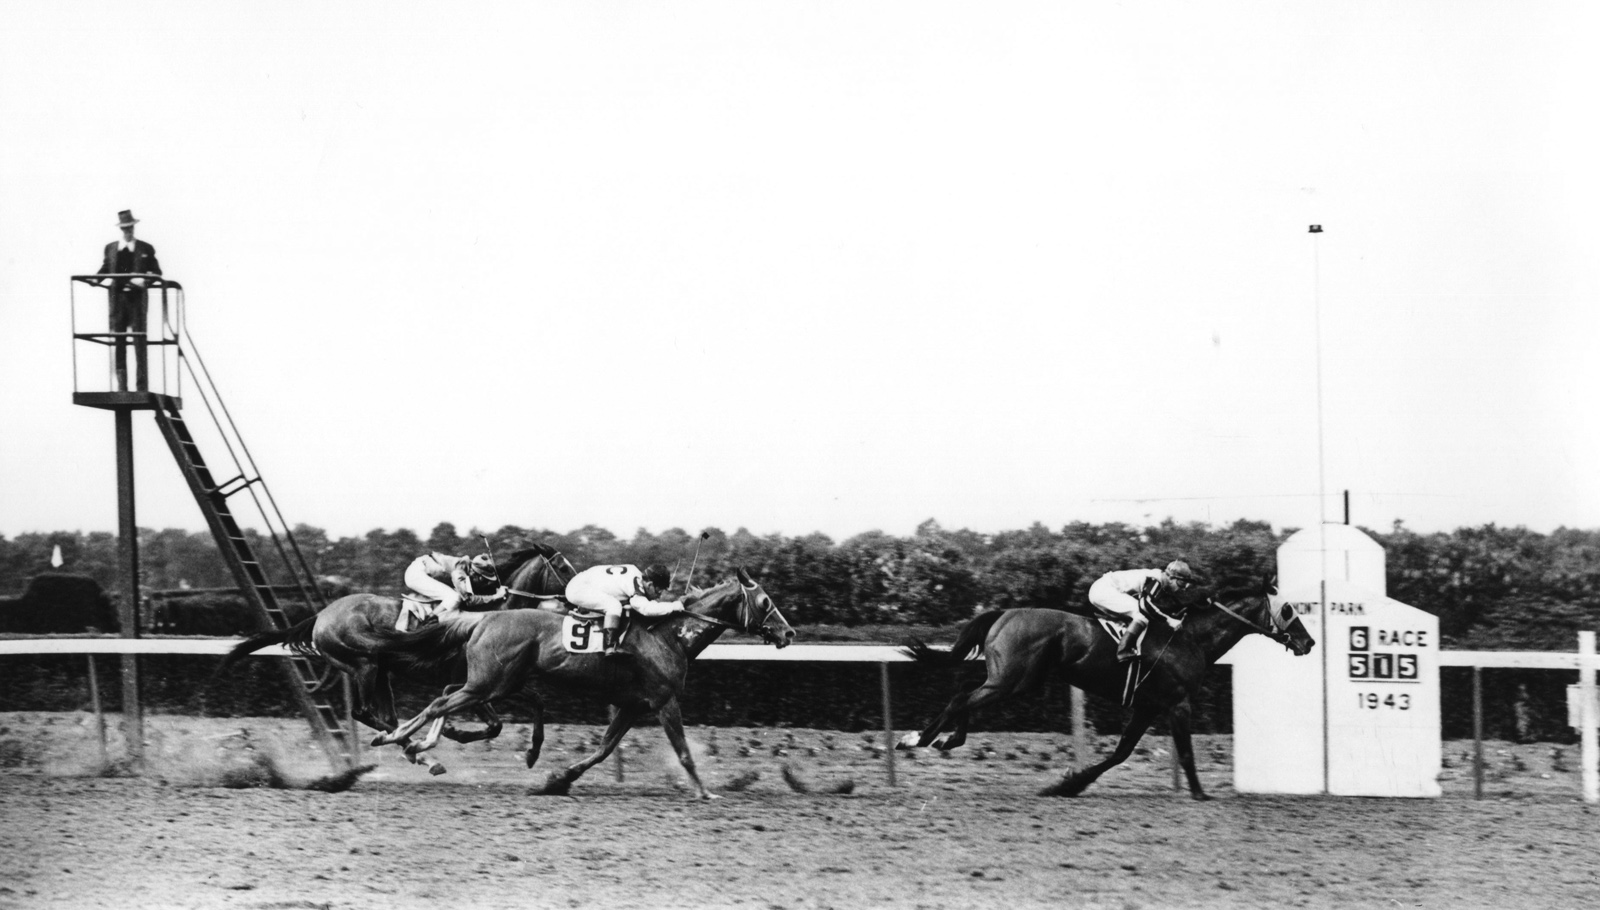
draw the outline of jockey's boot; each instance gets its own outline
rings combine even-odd
[[[1137,647],[1139,637],[1144,630],[1148,623],[1148,619],[1140,613],[1136,613],[1127,626],[1119,643],[1116,656],[1119,662],[1128,662],[1138,658]]]
[[[617,649],[618,629],[610,628],[604,628],[602,631],[603,645],[603,656],[606,658],[614,658],[620,655]]]

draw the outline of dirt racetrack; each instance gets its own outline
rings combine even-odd
[[[1225,737],[1201,738],[1200,771],[1215,800],[1201,804],[1173,792],[1165,739],[1147,739],[1148,751],[1077,799],[1043,799],[1032,795],[1071,764],[1065,735],[982,733],[947,759],[926,752],[897,762],[898,787],[889,787],[870,735],[763,729],[692,729],[703,778],[722,798],[705,804],[689,798],[658,728],[637,729],[625,741],[624,781],[607,762],[576,783],[570,797],[529,796],[529,785],[589,748],[598,728],[552,726],[539,768],[529,773],[515,754],[526,734],[513,725],[498,743],[440,748],[451,773],[434,779],[388,750],[370,757],[379,767],[345,793],[249,786],[257,756],[268,755],[292,779],[325,773],[297,720],[148,717],[150,772],[142,777],[86,776],[102,772],[92,717],[68,714],[0,714],[0,907],[241,908],[740,907],[768,908],[1151,907],[1566,907],[1600,907],[1600,811],[1578,801],[1574,749],[1490,743],[1490,799],[1475,801],[1465,767],[1448,768],[1441,800],[1398,800],[1256,797],[1234,794]],[[1471,744],[1448,743],[1450,765]]]

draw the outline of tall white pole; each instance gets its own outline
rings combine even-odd
[[[1600,744],[1596,726],[1600,724],[1600,702],[1596,696],[1596,632],[1581,630],[1578,634],[1579,658],[1579,721],[1581,725],[1581,740],[1580,755],[1583,798],[1588,803],[1600,802]]]
[[[1324,641],[1321,651],[1322,673],[1322,736],[1323,794],[1330,793],[1330,751],[1328,638],[1329,630],[1327,603],[1327,575],[1325,467],[1322,374],[1322,350],[1320,324],[1320,261],[1318,240],[1323,231],[1321,224],[1312,224],[1309,228],[1313,257],[1313,299],[1316,384],[1318,492],[1319,516],[1318,522],[1320,571],[1319,580],[1319,620]]]

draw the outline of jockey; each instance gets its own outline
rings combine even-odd
[[[1100,577],[1089,587],[1088,598],[1091,604],[1110,618],[1127,622],[1127,627],[1118,646],[1117,659],[1122,662],[1134,660],[1138,638],[1149,623],[1143,606],[1147,605],[1164,618],[1172,629],[1177,629],[1185,605],[1177,597],[1194,583],[1195,574],[1183,560],[1173,560],[1164,569],[1138,569],[1110,572]]]
[[[483,607],[504,601],[509,593],[500,582],[492,559],[486,554],[471,556],[454,556],[433,552],[419,557],[405,570],[404,581],[411,590],[437,602],[433,615],[440,616],[458,611],[461,606]]]
[[[662,616],[683,611],[680,603],[660,601],[660,596],[670,582],[670,574],[663,565],[651,565],[642,571],[635,565],[596,565],[579,573],[568,582],[565,591],[566,598],[574,606],[603,613],[603,643],[605,656],[615,656],[618,632],[621,623],[624,607],[644,616]]]

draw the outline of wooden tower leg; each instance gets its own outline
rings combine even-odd
[[[132,414],[129,408],[118,408],[115,412],[119,514],[118,560],[122,595],[119,607],[120,634],[124,638],[139,638],[138,609],[140,593],[138,543],[135,509]],[[137,654],[121,655],[123,729],[128,758],[136,765],[143,762],[143,729]]]

